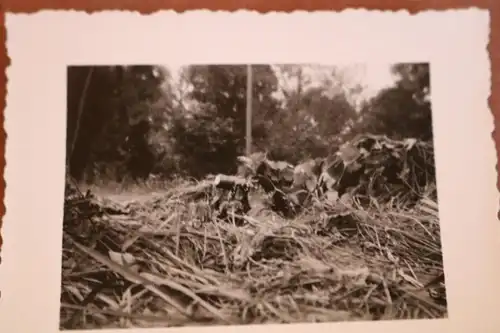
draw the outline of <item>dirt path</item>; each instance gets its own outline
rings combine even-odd
[[[162,191],[132,190],[124,190],[114,189],[96,188],[92,188],[91,191],[96,195],[110,200],[120,204],[125,204],[132,201],[144,202],[162,194]],[[81,190],[86,190],[85,188]]]
[[[159,194],[155,192],[147,193],[122,192],[124,193],[101,193],[97,194],[100,195],[120,204],[129,202],[134,201],[144,202],[151,199]]]

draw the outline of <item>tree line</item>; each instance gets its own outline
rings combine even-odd
[[[145,179],[154,174],[161,178],[186,177],[200,178],[210,173],[232,173],[236,171],[236,156],[245,154],[246,84],[247,76],[246,65],[194,65],[182,67],[177,78],[165,66],[153,65],[130,66],[71,66],[67,71],[67,172],[78,181],[94,182],[99,179],[118,181]],[[360,101],[357,97],[364,88],[359,85],[348,85],[340,70],[335,67],[329,68],[319,84],[311,85],[306,65],[253,65],[252,134],[253,149],[267,152],[270,158],[286,160],[294,163],[306,158],[323,156],[334,151],[343,143],[361,133],[383,134],[395,139],[411,137],[427,141],[432,140],[432,120],[430,100],[430,77],[428,64],[397,64],[390,68],[396,79],[394,85],[383,89],[370,99]]]

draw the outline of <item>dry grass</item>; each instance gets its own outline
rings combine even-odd
[[[93,208],[88,199],[77,196],[67,199],[65,212],[60,324],[62,329],[184,326],[182,325],[282,323],[427,318],[441,318],[447,316],[446,305],[440,304],[422,288],[423,284],[443,271],[437,202],[426,197],[412,208],[399,207],[397,202],[382,203],[372,199],[370,204],[363,207],[355,201],[331,203],[319,202],[293,220],[284,220],[269,210],[253,208],[244,218],[247,223],[242,226],[212,218],[209,206],[205,203],[186,200],[183,196],[185,185],[179,185],[149,200],[120,205],[100,200]],[[253,199],[254,208],[260,206],[259,197]]]

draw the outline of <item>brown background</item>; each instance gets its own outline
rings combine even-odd
[[[2,112],[0,118],[0,168],[2,176],[5,164],[4,154],[5,150],[5,139],[3,110],[5,106],[6,86],[6,80],[5,69],[9,62],[5,46],[6,33],[4,23],[4,12],[35,12],[41,9],[68,9],[85,10],[89,12],[112,9],[119,10],[132,10],[144,13],[150,13],[160,9],[173,9],[179,11],[195,9],[230,10],[247,9],[258,10],[259,12],[305,10],[341,10],[347,8],[360,8],[382,10],[408,10],[413,13],[430,9],[441,10],[474,7],[486,9],[490,9],[491,25],[490,43],[488,48],[492,64],[492,93],[489,100],[489,105],[495,117],[495,128],[500,125],[500,78],[498,74],[500,70],[500,0],[494,0],[349,0],[255,0],[251,1],[239,0],[79,0],[0,0],[0,22],[2,27],[0,34],[3,42],[0,57],[0,63],[3,68],[0,74],[0,108]],[[3,203],[5,184],[5,180],[1,176],[0,191],[0,216],[4,216],[5,208]],[[493,134],[497,148],[497,157],[500,157],[500,132],[495,130]],[[500,178],[497,178],[497,187],[500,187]],[[0,247],[3,242],[0,235]]]

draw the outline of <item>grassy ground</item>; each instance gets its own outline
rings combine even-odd
[[[319,202],[293,220],[285,220],[265,207],[260,194],[252,197],[253,208],[244,218],[247,223],[241,227],[212,217],[207,203],[188,201],[183,195],[188,184],[179,183],[145,188],[91,188],[98,198],[92,201],[106,212],[102,214],[91,213],[87,201],[77,197],[66,202],[61,299],[61,329],[87,328],[160,327],[189,325],[279,323],[431,318],[447,317],[446,305],[431,296],[422,286],[443,271],[437,203],[429,198],[423,198],[413,209],[398,207],[397,202],[383,204],[372,198],[371,204],[363,207],[354,200],[333,203]]]

